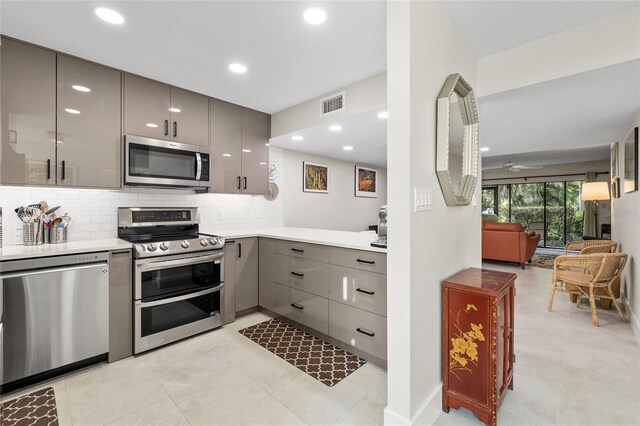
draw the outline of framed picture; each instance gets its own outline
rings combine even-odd
[[[619,143],[617,142],[612,145],[610,153],[611,189],[611,194],[612,198],[620,198],[619,185]]]
[[[329,167],[325,165],[307,162],[303,162],[303,192],[328,193],[328,173]]]
[[[355,166],[355,197],[364,197],[377,198],[377,170],[358,166]]]
[[[638,190],[638,146],[639,130],[637,126],[631,132],[624,142],[625,146],[624,153],[624,192],[626,193],[633,192]]]

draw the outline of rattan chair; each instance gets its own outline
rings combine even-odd
[[[557,257],[554,262],[554,268],[552,278],[552,287],[547,310],[551,311],[555,292],[559,291],[577,295],[577,304],[580,308],[582,295],[589,298],[593,323],[595,326],[599,326],[595,303],[596,291],[600,293],[598,297],[611,300],[619,314],[623,322],[627,322],[625,316],[612,291],[611,286],[620,276],[626,264],[628,256],[623,253],[607,253],[603,254],[571,255],[562,255]]]

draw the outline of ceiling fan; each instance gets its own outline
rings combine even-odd
[[[523,170],[534,169],[541,169],[543,166],[538,165],[530,166],[521,165],[509,158],[506,162],[502,164],[502,168],[506,169],[511,172],[517,173]]]

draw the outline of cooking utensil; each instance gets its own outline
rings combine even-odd
[[[54,207],[50,209],[45,211],[45,214],[48,215],[52,214],[53,213],[59,209],[60,207],[61,206],[57,206],[55,207]]]
[[[65,215],[61,218],[62,220],[60,227],[67,227],[70,222],[71,222],[72,218],[66,212]]]
[[[47,202],[43,200],[44,201],[40,201],[39,204],[42,211],[45,212],[49,209],[48,203]]]
[[[62,222],[62,218],[58,217],[52,222],[53,227],[59,227],[59,226]]]

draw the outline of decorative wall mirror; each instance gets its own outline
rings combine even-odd
[[[438,97],[437,104],[437,133],[436,172],[447,206],[470,205],[478,178],[479,169],[478,162],[479,152],[478,117],[473,89],[457,72],[448,77]]]

